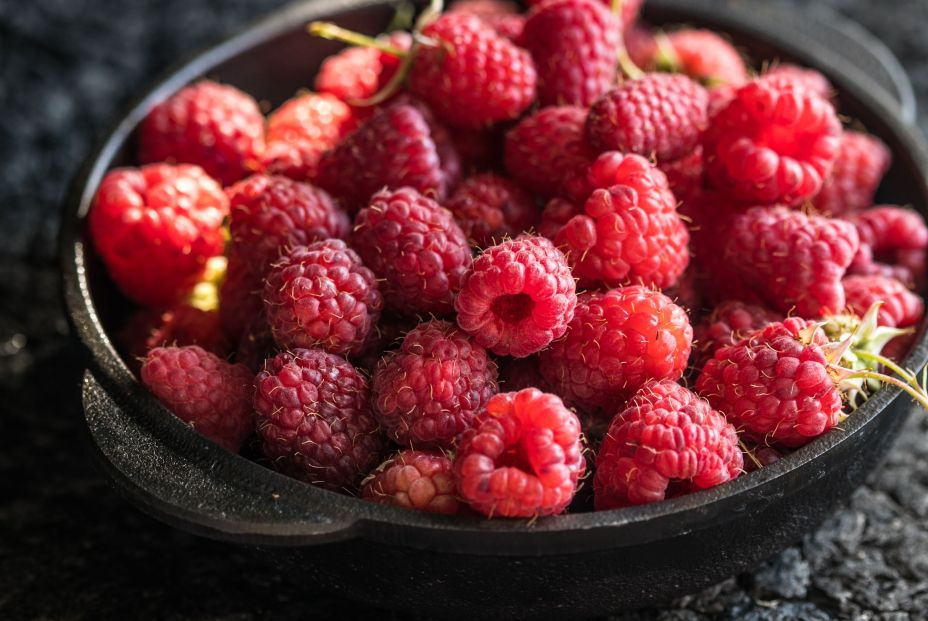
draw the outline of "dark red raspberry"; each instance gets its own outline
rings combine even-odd
[[[803,445],[838,424],[842,418],[842,396],[829,372],[823,347],[828,341],[822,330],[798,317],[792,317],[781,322],[773,323],[736,344],[716,351],[714,358],[707,362],[696,384],[696,391],[705,398],[750,440],[773,446],[795,447]]]
[[[226,192],[230,199],[232,252],[256,274],[263,276],[282,252],[294,247],[331,238],[346,238],[350,230],[350,220],[344,212],[337,208],[327,193],[313,186],[281,176],[254,175],[228,188]]]
[[[282,349],[319,347],[333,353],[345,355],[361,351],[382,310],[383,302],[373,273],[362,264],[358,255],[340,240],[327,240],[295,248],[275,263],[267,276],[263,293],[266,314],[275,340]]]
[[[243,365],[233,365],[197,346],[158,347],[150,351],[141,369],[142,382],[164,406],[206,438],[233,452],[238,452],[245,441],[253,433],[254,419],[251,404],[253,389],[253,374]]]
[[[768,68],[763,75],[767,77],[776,77],[792,81],[816,94],[824,99],[831,99],[835,93],[835,89],[824,75],[816,70],[787,63],[781,63]]]
[[[264,149],[264,118],[255,100],[247,94],[233,87],[209,81],[202,81],[186,87],[152,108],[141,125],[139,137],[139,157],[142,163],[166,162],[195,164],[201,167],[210,175],[226,186],[259,169],[258,161]]]
[[[544,197],[553,196],[558,192],[562,184],[572,172],[585,169],[593,159],[593,155],[585,141],[584,129],[588,110],[577,106],[550,106],[542,109],[525,118],[507,134],[505,144],[505,166],[510,175],[523,186]]]
[[[296,96],[282,105],[268,118],[267,146],[262,158],[262,168],[267,174],[283,175],[299,181],[313,181],[317,176],[320,159],[325,152],[335,147],[346,136],[357,127],[358,118],[348,105],[331,94],[308,94]]]
[[[879,312],[878,322],[881,326],[905,328],[917,325],[924,316],[924,303],[921,297],[911,291],[902,283],[895,279],[879,275],[868,276],[850,275],[842,280],[848,310],[862,317],[874,303],[882,302]]]
[[[385,313],[377,324],[372,330],[361,353],[352,357],[351,362],[360,369],[372,374],[376,366],[386,354],[399,348],[406,334],[420,324],[419,318],[407,317]]]
[[[538,98],[541,105],[566,105],[589,106],[615,83],[617,72],[617,60],[621,42],[621,25],[618,18],[599,0],[549,0],[531,9],[525,23],[520,42],[532,55],[538,74]]]
[[[583,205],[576,205],[567,199],[561,198],[552,198],[546,205],[542,211],[538,228],[539,234],[553,241],[563,226],[575,216],[583,214]]]
[[[134,301],[143,305],[164,308],[172,305],[191,289],[203,273],[208,259],[224,252],[222,224],[229,211],[228,200],[219,185],[198,166],[154,164],[139,169],[127,168],[113,170],[106,175],[100,185],[89,215],[90,235],[110,275],[122,292]]]
[[[493,128],[485,130],[453,129],[449,130],[455,150],[459,155],[464,169],[470,171],[493,171],[502,169],[503,134]]]
[[[423,29],[422,34],[436,42],[436,45],[420,45],[409,77],[409,91],[428,104],[442,121],[457,127],[480,128],[496,122],[515,119],[534,102],[537,75],[529,54],[495,31],[478,17],[464,13],[447,13]]]
[[[198,345],[205,350],[223,358],[230,352],[230,343],[221,326],[219,314],[216,310],[202,310],[187,303],[180,303],[162,312],[145,308],[133,316],[121,332],[122,339],[125,343],[131,356],[143,359],[151,349],[161,346],[177,346]]]
[[[818,216],[811,216],[783,207],[754,207],[734,218],[726,237],[724,258],[740,277],[743,284],[749,287],[771,307],[784,313],[794,312],[802,317],[814,318],[839,312],[846,306],[841,280],[860,246],[857,231],[845,221]]]
[[[617,286],[633,283],[662,288],[673,286],[687,267],[689,260],[688,250],[689,234],[676,209],[676,199],[668,188],[666,176],[641,156],[606,152],[591,165],[588,182],[594,188],[583,205],[583,210],[569,219],[558,232],[555,238],[556,244],[565,250],[582,287]]]
[[[891,153],[887,146],[878,138],[868,134],[847,130],[841,136],[838,156],[836,160],[831,174],[826,180],[821,191],[814,199],[813,203],[819,211],[835,216],[840,216],[862,210],[873,205],[873,198],[883,176],[889,168],[891,161]]]
[[[238,342],[245,330],[255,319],[259,314],[263,313],[264,304],[261,296],[264,287],[263,276],[252,271],[247,263],[233,253],[229,256],[225,278],[219,287],[219,314],[222,327],[229,338],[234,342]]]
[[[275,468],[290,476],[318,486],[337,491],[354,491],[365,476],[380,460],[385,441],[371,412],[368,382],[365,377],[343,358],[320,350],[297,349],[291,352],[283,352],[269,360],[255,379],[254,408],[257,414],[257,430],[262,442],[263,451]]]
[[[707,360],[711,359],[719,348],[734,344],[769,324],[784,319],[782,315],[761,306],[736,300],[727,300],[716,306],[708,317],[694,328],[694,338],[695,348],[698,352],[695,368],[701,369]]]
[[[376,470],[363,484],[360,495],[364,499],[371,502],[390,505],[433,513],[453,515],[459,513],[460,505],[456,496],[456,486],[454,478],[452,461],[442,453],[435,451],[420,451],[408,449],[397,453],[380,465]]]
[[[492,350],[495,354],[524,357],[539,351],[564,334],[573,316],[577,300],[576,285],[565,257],[547,238],[521,234],[517,239],[506,241],[488,249],[476,258],[455,301],[458,325],[473,336],[477,343]]]
[[[387,354],[373,372],[373,403],[374,413],[391,438],[399,444],[413,447],[434,446],[450,448],[456,436],[469,427],[477,413],[497,390],[497,368],[483,348],[449,322],[433,321],[420,325],[405,336],[399,350]]]
[[[881,205],[847,217],[856,227],[861,240],[860,251],[854,261],[851,271],[855,273],[882,273],[896,275],[908,285],[917,286],[924,280],[926,267],[926,251],[928,251],[928,227],[921,215],[911,209],[889,205]]]
[[[700,135],[707,126],[708,93],[703,87],[684,75],[654,73],[626,82],[621,86],[608,91],[592,104],[586,124],[587,140],[596,151],[620,151],[624,153],[634,153],[647,157],[654,157],[659,161],[672,161],[690,154],[699,142]]]
[[[440,166],[443,176],[443,184],[441,188],[441,198],[451,194],[463,178],[464,164],[458,151],[455,136],[450,129],[440,122],[430,108],[422,101],[411,96],[406,92],[395,97],[390,104],[391,107],[406,105],[412,106],[419,112],[429,128],[431,138],[435,145],[436,152],[439,156]],[[461,131],[477,131],[475,130],[457,130]]]
[[[669,187],[680,203],[684,204],[693,199],[695,195],[702,193],[704,188],[705,170],[702,147],[698,146],[688,154],[679,159],[665,162],[658,162],[657,167],[666,175]]]
[[[352,245],[381,281],[380,286],[386,301],[387,308],[406,315],[427,314],[444,315],[452,312],[454,295],[460,290],[466,270],[470,267],[471,253],[465,236],[449,211],[411,188],[401,188],[395,191],[385,190],[374,195],[368,207],[362,210],[356,217]]]
[[[648,380],[679,379],[685,371],[691,348],[693,332],[685,311],[660,292],[636,285],[604,292],[588,292],[580,295],[575,314],[565,337],[540,354],[540,369],[543,377],[566,402],[592,413],[602,410],[614,410],[616,404],[630,397]]]
[[[527,388],[537,388],[545,392],[552,392],[539,371],[539,361],[536,355],[523,358],[510,358],[505,361],[499,371],[499,380],[500,388],[507,392],[515,392]]]
[[[748,72],[742,57],[731,43],[713,31],[696,29],[681,29],[667,35],[666,42],[669,46],[670,58],[666,59],[658,59],[658,65],[664,64],[659,61],[664,60],[669,69],[680,72],[694,79],[710,86],[726,84],[738,87],[748,81]]]
[[[326,58],[320,67],[315,80],[315,90],[321,93],[329,93],[348,103],[361,101],[371,98],[383,89],[395,74],[401,62],[400,58],[373,47],[352,46]],[[412,42],[411,36],[405,32],[394,32],[387,35],[382,35],[378,40],[398,50],[408,51]],[[356,112],[362,116],[369,113],[369,108],[356,108]]]
[[[716,486],[739,477],[743,467],[743,458],[735,428],[706,402],[684,387],[670,380],[646,383],[612,420],[597,457],[593,486],[596,511],[650,503]]]
[[[246,326],[238,343],[235,355],[236,361],[243,364],[256,373],[263,368],[265,360],[279,353],[279,349],[274,341],[272,332],[265,313],[262,311]]]
[[[745,473],[753,472],[765,467],[769,466],[778,461],[788,454],[788,451],[751,443],[753,445],[746,445],[744,461],[744,469]],[[748,450],[751,453],[747,454]]]
[[[717,188],[746,203],[796,205],[818,193],[838,154],[841,126],[832,104],[794,82],[782,78],[768,77],[755,80],[739,88],[730,102],[713,116],[703,138],[705,162],[709,178]]]
[[[482,173],[466,179],[457,189],[447,203],[447,207],[452,213],[468,239],[476,245],[482,248],[516,235],[533,227],[538,218],[539,210],[531,196],[522,188],[510,180],[492,173]]]
[[[446,193],[446,182],[439,156],[428,125],[419,110],[409,105],[396,105],[387,108],[376,114],[335,148],[324,155],[320,163],[318,183],[342,202],[343,207],[353,213],[367,204],[374,193],[384,188],[411,187],[424,194],[440,197]]]
[[[560,514],[570,504],[585,469],[580,423],[575,414],[565,407],[557,396],[531,388],[517,392],[501,393],[490,400],[471,428],[462,435],[454,464],[459,494],[473,509],[487,516],[518,517],[532,517]]]

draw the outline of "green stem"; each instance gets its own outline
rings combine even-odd
[[[909,372],[898,365],[890,359],[881,355],[866,351],[857,351],[855,355],[866,360],[880,364],[889,369],[907,381],[911,385],[917,388],[921,388],[916,377]]]
[[[339,41],[351,45],[374,48],[399,58],[406,58],[408,52],[371,37],[342,28],[330,22],[315,21],[309,24],[307,30],[311,35],[330,40]]]
[[[440,16],[443,10],[444,6],[443,0],[430,0],[429,4],[416,21],[414,30],[418,33],[423,30]]]
[[[856,378],[871,379],[887,384],[890,384],[899,388],[908,394],[925,409],[928,410],[928,396],[921,387],[916,388],[895,378],[882,374],[870,371],[855,371],[845,376],[845,379],[852,379]]]

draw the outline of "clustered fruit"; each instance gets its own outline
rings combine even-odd
[[[635,21],[640,2],[625,1],[619,14],[601,0],[541,0],[523,14],[503,0],[463,0],[444,13],[427,12],[411,33],[396,31],[343,50],[324,61],[314,85],[270,112],[236,87],[205,80],[186,87],[153,108],[139,129],[139,166],[112,170],[101,182],[88,218],[90,236],[113,282],[139,309],[120,333],[144,385],[176,416],[225,449],[260,454],[259,461],[301,481],[375,502],[437,513],[531,518],[584,509],[576,489],[589,478],[596,510],[650,503],[716,486],[775,461],[840,424],[882,370],[857,352],[887,344],[888,356],[903,357],[923,313],[928,226],[911,208],[873,204],[882,178],[891,165],[891,151],[875,136],[842,127],[828,79],[813,70],[778,64],[757,75],[724,36],[704,30],[655,31]],[[315,23],[309,31],[332,39],[345,34],[331,24]]]

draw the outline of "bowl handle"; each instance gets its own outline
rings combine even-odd
[[[345,518],[341,505],[349,498],[306,485],[260,467],[242,457],[230,453],[183,427],[183,423],[168,416],[149,417],[143,412],[133,414],[128,407],[121,407],[103,387],[91,371],[87,371],[83,378],[82,397],[86,420],[97,457],[119,492],[156,518],[182,529],[221,540],[264,545],[318,544],[344,540],[354,536],[355,523]],[[165,432],[176,436],[178,431],[189,440],[189,451],[176,451],[163,441]],[[151,425],[151,418],[167,420]]]

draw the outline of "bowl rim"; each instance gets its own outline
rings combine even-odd
[[[334,520],[326,529],[310,522],[263,530],[260,525],[241,523],[218,524],[204,518],[199,524],[222,538],[282,545],[311,544],[358,537],[465,553],[483,551],[492,554],[565,552],[630,545],[701,529],[729,519],[744,509],[745,495],[752,491],[764,498],[763,489],[778,481],[795,479],[802,469],[841,445],[874,421],[901,392],[898,388],[882,388],[847,420],[841,429],[832,430],[774,464],[716,487],[654,504],[541,518],[528,527],[525,520],[482,520],[434,515],[370,503],[298,482],[223,449],[199,436],[144,390],[116,350],[97,313],[85,270],[89,253],[82,224],[100,181],[148,109],[157,101],[244,50],[291,31],[295,25],[311,19],[385,5],[379,0],[309,0],[277,11],[167,70],[138,95],[107,132],[75,177],[64,204],[59,240],[64,298],[71,327],[87,351],[93,375],[122,409],[169,434],[174,451],[192,450],[210,461],[217,476],[233,476],[264,490],[270,487],[283,489]],[[921,193],[928,197],[928,148],[918,128],[897,118],[893,101],[850,64],[824,66],[806,58],[799,50],[789,48],[789,53],[822,70],[858,103],[881,116],[885,131],[901,144],[909,167],[918,170]],[[928,336],[923,322],[905,366],[921,369],[928,360]],[[777,37],[756,24],[749,26],[728,22],[720,29],[747,31],[778,45]],[[684,0],[661,0],[653,4],[673,10],[687,10]],[[412,531],[426,536],[418,540],[407,536]],[[196,515],[187,517],[197,524]]]

